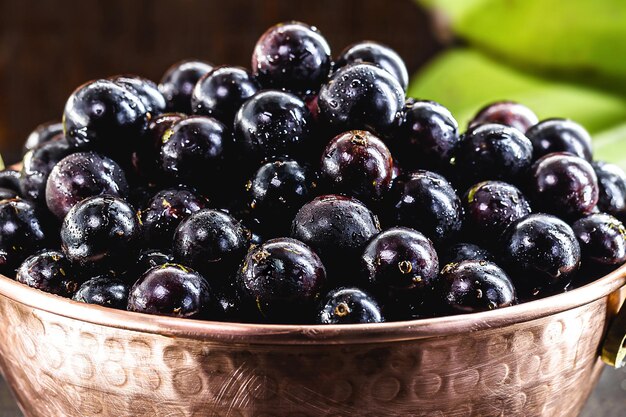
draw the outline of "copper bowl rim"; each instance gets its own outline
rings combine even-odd
[[[307,345],[375,343],[414,340],[503,327],[526,322],[559,313],[585,305],[607,296],[626,285],[626,264],[596,281],[571,291],[497,310],[461,315],[385,323],[345,325],[294,325],[237,323],[196,320],[151,315],[107,308],[78,302],[28,287],[0,274],[0,294],[14,301],[50,314],[107,327],[173,337],[186,337],[205,341],[226,342],[236,344],[272,344],[281,345],[290,344]]]

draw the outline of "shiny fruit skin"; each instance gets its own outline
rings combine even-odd
[[[257,307],[257,312],[264,321],[280,323],[295,323],[312,322],[314,315],[314,310],[322,289],[326,282],[326,271],[319,257],[305,244],[297,240],[289,238],[276,238],[250,249],[243,262],[237,278],[243,296]]]
[[[545,156],[536,161],[530,170],[529,188],[533,204],[538,210],[564,217],[571,218],[591,213],[596,206],[599,196],[599,189],[596,175],[592,166],[585,160],[568,153],[553,153]]]
[[[126,274],[130,282],[134,282],[148,270],[156,266],[174,262],[172,254],[158,249],[142,249],[139,253],[135,261]]]
[[[102,275],[90,279],[85,282],[79,287],[77,292],[73,295],[72,299],[83,303],[94,304],[115,309],[126,310],[128,305],[129,285],[122,280],[118,278]]]
[[[178,264],[165,264],[154,267],[146,272],[133,286],[130,291],[128,303],[128,310],[142,313],[187,318],[203,318],[210,314],[215,307],[215,301],[210,287],[206,279],[201,275],[188,267]]]
[[[44,225],[42,216],[37,210],[33,203],[16,198],[0,201],[0,273],[11,277],[15,275],[15,270],[22,262],[26,258],[34,253],[45,245],[47,241],[47,231]]]
[[[152,197],[146,207],[139,211],[140,226],[144,242],[144,246],[157,249],[167,249],[171,248],[174,233],[179,224],[186,218],[193,213],[199,211],[207,206],[207,200],[191,191],[180,188],[170,188],[160,191]]]
[[[0,187],[9,189],[14,191],[19,194],[21,193],[20,184],[20,179],[21,175],[20,171],[12,169],[5,169],[0,171]]]
[[[178,262],[191,267],[204,275],[211,285],[217,290],[222,286],[232,277],[248,248],[248,242],[249,236],[246,229],[235,219],[222,211],[209,209],[203,209],[192,214],[180,223],[175,232],[172,244],[174,259]]]
[[[379,323],[385,321],[381,312],[381,308],[373,297],[367,293],[357,288],[348,288],[342,287],[331,291],[321,301],[316,319],[316,323],[321,324],[348,324],[371,323]]]
[[[219,172],[223,163],[226,144],[230,139],[230,135],[224,125],[216,119],[203,116],[193,116],[175,122],[165,133],[162,138],[163,142],[160,151],[160,169],[167,178],[174,182],[182,182],[193,185],[200,185],[206,182],[206,177]]]
[[[400,130],[396,138],[390,141],[390,145],[395,155],[400,159],[403,166],[408,169],[424,168],[437,169],[444,171],[449,170],[450,162],[455,148],[460,140],[457,122],[447,108],[438,103],[430,101],[421,101],[409,100],[405,106]]]
[[[465,213],[465,222],[466,230],[471,238],[477,241],[494,244],[497,239],[511,223],[531,213],[531,207],[526,198],[518,188],[510,184],[499,181],[486,181],[474,185],[467,191],[463,198],[463,202]]]
[[[369,286],[385,290],[419,291],[429,287],[436,278],[439,272],[439,262],[437,253],[431,241],[421,233],[413,229],[402,227],[395,227],[384,231],[373,238],[366,247],[361,258],[363,269]]]
[[[320,123],[335,134],[350,130],[368,130],[380,136],[385,137],[392,135],[400,124],[405,99],[403,89],[394,76],[386,71],[371,64],[351,64],[338,70],[322,87],[318,96],[319,117]]]
[[[450,263],[458,263],[465,260],[472,260],[493,262],[495,259],[491,253],[477,245],[471,243],[461,242],[447,247],[440,255],[440,265],[444,266]]]
[[[123,171],[113,160],[93,152],[78,152],[67,156],[57,163],[51,171],[46,184],[46,203],[48,208],[58,219],[62,220],[73,206],[85,198],[104,194],[122,197],[126,197],[129,192],[129,187]]]
[[[599,190],[599,196],[597,206],[601,211],[611,214],[621,219],[626,219],[626,175],[622,169],[616,165],[598,161],[592,164],[597,177]]]
[[[141,100],[150,116],[150,120],[155,117],[166,111],[166,103],[165,99],[159,90],[157,84],[150,80],[136,75],[120,75],[110,78],[110,80],[126,88],[137,96]]]
[[[63,117],[64,131],[70,145],[81,148],[85,147],[111,156],[120,157],[130,153],[136,147],[138,140],[145,130],[149,120],[148,112],[139,97],[126,88],[109,80],[97,80],[82,85],[71,94],[66,104]]]
[[[322,154],[320,173],[331,192],[352,196],[366,202],[371,201],[379,201],[390,191],[393,172],[393,161],[391,153],[387,147],[381,140],[371,133],[366,131],[355,130],[342,133],[331,140]]]
[[[602,213],[598,213],[589,215],[578,220],[571,226],[581,247],[582,256],[584,265],[610,265],[615,266],[623,264],[626,260],[626,229],[622,223],[614,217],[608,214]]]
[[[267,158],[283,156],[287,157],[300,155],[311,145],[313,124],[313,119],[304,101],[292,94],[273,90],[267,90],[259,93],[252,97],[243,104],[236,114],[234,124],[234,134],[236,143],[247,157],[254,160],[263,160]]]
[[[123,271],[127,265],[137,255],[140,236],[139,222],[134,209],[122,199],[107,195],[87,198],[78,203],[69,211],[62,224],[61,231],[62,250],[73,265],[90,270],[102,271],[106,270]]]
[[[227,126],[232,126],[236,113],[243,103],[258,92],[260,88],[258,83],[254,77],[245,68],[229,66],[221,66],[215,68],[200,79],[194,88],[191,99],[192,113],[200,115],[204,115],[213,117],[219,120]]]
[[[469,125],[470,130],[482,124],[499,124],[515,128],[523,133],[527,133],[528,129],[537,124],[539,121],[535,113],[527,107],[521,104],[511,101],[498,101],[490,104],[482,108],[471,121]]]
[[[463,209],[460,199],[451,185],[443,176],[433,172],[421,170],[417,170],[398,180],[393,193],[392,206],[391,210],[394,224],[413,228],[422,232],[438,246],[452,239],[460,232],[463,222]]]
[[[71,297],[77,290],[81,284],[81,281],[76,279],[76,274],[73,273],[69,262],[61,252],[54,250],[44,250],[27,258],[17,270],[16,281],[34,288],[50,293],[56,294],[65,297]]]
[[[591,138],[588,132],[579,124],[570,120],[553,118],[541,121],[530,128],[526,133],[527,137],[532,141],[534,152],[534,160],[538,159],[550,153],[561,152],[567,152],[591,162],[592,160],[592,151]]]
[[[317,92],[320,86],[326,79],[329,73],[331,65],[330,47],[325,39],[316,28],[300,22],[284,22],[276,25],[268,29],[258,40],[254,48],[252,59],[252,71],[264,88],[282,89],[304,96]]]
[[[442,311],[449,314],[464,314],[491,310],[510,306],[516,303],[516,289],[507,274],[499,267],[491,262],[470,260],[449,264],[444,267],[436,284],[437,301],[442,304]]]
[[[292,223],[291,237],[301,241],[310,247],[319,255],[327,270],[330,278],[335,282],[352,279],[356,276],[359,270],[359,259],[365,246],[370,239],[381,231],[378,219],[364,204],[353,198],[337,195],[324,195],[316,198],[302,207],[296,215]]]
[[[203,61],[185,60],[173,64],[164,74],[158,86],[159,90],[167,102],[166,111],[171,112],[178,112],[186,114],[191,114],[191,97],[194,88],[199,79],[213,69],[212,65]]]
[[[32,201],[41,207],[46,207],[46,188],[47,180],[54,166],[62,159],[75,151],[69,144],[66,138],[61,135],[53,139],[42,143],[38,146],[25,154],[20,175],[20,193],[24,198]]]
[[[34,149],[43,143],[58,137],[63,137],[63,124],[56,121],[49,122],[38,125],[29,135],[25,141],[22,154],[24,155],[29,151]]]
[[[519,293],[530,295],[535,295],[547,290],[565,288],[578,270],[581,262],[581,248],[571,227],[559,218],[546,214],[539,213],[529,215],[513,223],[507,230],[502,239],[502,254],[506,269],[510,274]]]
[[[13,190],[6,188],[0,187],[0,200],[12,199],[15,198],[19,197],[19,193],[18,193]]]
[[[407,88],[409,79],[408,71],[404,62],[400,56],[394,50],[387,46],[373,41],[362,41],[351,45],[345,48],[340,54],[335,63],[335,69],[341,68],[349,64],[356,63],[368,63],[373,64],[385,70],[395,77],[405,92]]]

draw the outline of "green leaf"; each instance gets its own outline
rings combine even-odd
[[[610,89],[618,88],[622,93],[626,92],[626,0],[475,0],[468,2],[461,0],[422,0],[422,3],[443,11],[450,17],[454,32],[474,45],[521,68],[541,71]]]
[[[621,97],[588,87],[574,85],[564,82],[550,81],[515,70],[475,51],[463,49],[453,49],[441,55],[414,77],[407,93],[412,97],[438,101],[450,109],[463,129],[476,112],[484,105],[497,100],[513,100],[525,104],[535,111],[540,119],[551,117],[563,117],[572,119],[580,123],[593,134],[606,132],[598,138],[599,156],[616,163],[626,158],[626,126],[620,129],[616,127],[626,121],[626,101]]]

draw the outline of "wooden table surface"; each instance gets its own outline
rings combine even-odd
[[[580,417],[622,417],[626,416],[626,367],[622,369],[617,370],[606,368],[598,385],[588,401]],[[18,417],[22,416],[5,382],[0,378],[0,417]]]

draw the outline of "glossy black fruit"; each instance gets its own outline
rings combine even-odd
[[[488,251],[475,244],[461,242],[448,247],[440,255],[440,265],[444,266],[450,263],[458,263],[465,260],[487,261],[492,262],[495,260],[494,256]]]
[[[240,149],[251,159],[262,160],[269,157],[290,156],[301,155],[312,139],[313,119],[305,103],[295,95],[284,92],[270,90],[258,93],[243,104],[236,115],[234,125],[234,133],[236,142]]]
[[[351,45],[345,48],[338,57],[334,68],[340,68],[353,63],[368,63],[373,64],[385,70],[394,76],[405,91],[408,85],[408,72],[405,64],[401,57],[392,49],[385,45],[371,41],[363,41]]]
[[[583,262],[586,265],[620,265],[626,262],[626,229],[622,223],[614,217],[608,214],[600,213],[589,215],[578,220],[571,226],[581,247]]]
[[[75,151],[69,144],[66,138],[62,135],[50,140],[44,142],[25,154],[20,175],[20,194],[26,199],[33,201],[39,206],[46,207],[46,186],[49,175],[55,165],[64,158]]]
[[[271,239],[259,246],[253,247],[246,256],[240,269],[237,279],[243,295],[246,299],[255,304],[260,315],[264,321],[286,323],[295,322],[299,323],[313,321],[315,305],[319,298],[320,292],[326,281],[326,271],[320,259],[308,246],[297,240],[288,238]]]
[[[491,262],[471,260],[449,264],[444,267],[436,284],[437,301],[442,304],[442,311],[451,314],[460,314],[486,311],[510,306],[516,303],[516,291],[511,281],[505,272],[499,267]]]
[[[63,222],[61,229],[61,238],[63,251],[72,264],[91,270],[101,270],[124,271],[130,260],[134,259],[137,253],[140,234],[139,222],[134,209],[122,199],[106,195],[86,198],[74,206],[68,213]]]
[[[173,181],[178,181],[193,185],[203,185],[209,177],[218,173],[223,163],[226,143],[229,139],[229,134],[225,126],[217,120],[209,117],[199,116],[193,116],[175,122],[163,135],[160,153],[160,167],[162,172]]]
[[[190,215],[206,207],[207,203],[206,199],[189,190],[178,188],[169,188],[161,191],[154,195],[145,208],[139,211],[140,224],[145,247],[164,249],[170,249],[172,245],[172,240],[176,229],[181,222]]]
[[[204,209],[194,213],[181,222],[175,232],[173,242],[173,252],[175,260],[189,266],[202,273],[216,290],[223,285],[232,277],[248,248],[248,242],[249,236],[246,229],[235,219],[222,211],[208,209]]]
[[[365,201],[380,201],[387,193],[391,187],[393,164],[392,156],[388,148],[379,138],[367,131],[356,130],[342,133],[331,140],[322,154],[320,173],[330,191],[355,197]]]
[[[520,190],[514,186],[500,181],[485,181],[472,186],[463,197],[463,202],[465,213],[465,225],[471,239],[491,245],[497,245],[496,240],[511,223],[531,213],[530,205]]]
[[[447,108],[435,102],[429,101],[419,101],[409,100],[405,106],[401,129],[398,135],[390,141],[390,145],[394,151],[394,155],[400,159],[404,167],[409,169],[422,168],[429,168],[447,170],[455,147],[459,142],[458,126],[457,122]]]
[[[250,199],[250,211],[253,217],[259,218],[267,225],[266,229],[273,233],[288,233],[291,225],[291,221],[299,208],[313,197],[317,185],[314,173],[307,167],[291,159],[281,159],[263,164],[256,172],[247,186]]]
[[[482,124],[500,124],[518,129],[521,133],[526,133],[530,127],[536,125],[539,121],[535,113],[527,107],[518,103],[510,101],[499,101],[488,105],[482,108],[471,121],[469,125],[470,130]]]
[[[328,76],[331,64],[330,47],[317,28],[298,22],[286,22],[271,27],[260,37],[255,46],[252,58],[252,67],[253,73],[265,88],[271,88],[284,89],[304,96],[316,92]]]
[[[13,190],[6,188],[4,188],[0,187],[0,200],[11,199],[18,197],[19,197],[19,193]]]
[[[211,314],[216,307],[216,303],[209,285],[204,277],[186,266],[175,264],[164,264],[148,270],[131,288],[128,303],[128,310],[137,312],[160,315],[189,318],[201,318]]]
[[[54,250],[45,250],[27,258],[17,270],[16,280],[33,288],[65,297],[71,297],[77,290],[82,282],[76,278],[76,274],[73,273],[69,262],[61,252]]]
[[[453,163],[457,178],[460,183],[469,185],[486,180],[501,180],[515,184],[531,165],[533,149],[532,144],[528,138],[517,129],[503,125],[491,124],[485,124],[468,131],[461,140],[455,152]]]
[[[391,213],[392,223],[413,228],[422,232],[437,244],[448,241],[458,234],[462,227],[463,221],[463,211],[460,199],[448,181],[442,176],[433,172],[421,170],[417,170],[400,179],[397,183],[393,195]]]
[[[366,247],[361,258],[363,268],[367,280],[367,284],[375,288],[386,290],[422,290],[431,286],[439,272],[439,263],[438,256],[432,243],[426,236],[416,230],[404,227],[394,227],[383,232],[372,239]]]
[[[260,88],[255,78],[245,69],[241,67],[227,66],[220,66],[205,75],[199,80],[194,89],[191,98],[191,104],[193,113],[201,115],[211,116],[221,121],[227,126],[232,126],[236,113],[244,102],[258,92]]]
[[[29,135],[24,144],[23,151],[23,155],[39,146],[39,145],[55,138],[63,136],[63,124],[55,121],[53,122],[49,122],[38,125]]]
[[[337,133],[350,130],[368,130],[384,137],[391,134],[399,125],[401,118],[401,111],[404,105],[404,92],[397,79],[386,71],[371,64],[352,64],[338,70],[321,88],[318,98],[319,116],[320,122],[329,128],[332,132]]]
[[[121,75],[110,78],[110,80],[126,88],[136,95],[142,102],[147,110],[150,114],[149,119],[151,119],[166,111],[166,102],[164,97],[159,90],[157,84],[150,80],[136,75]]]
[[[20,179],[21,175],[19,171],[12,169],[5,169],[0,171],[0,187],[9,189],[14,191],[19,194],[20,192]]]
[[[206,62],[191,60],[185,60],[174,64],[169,68],[163,76],[158,87],[165,99],[167,104],[166,110],[172,112],[179,112],[187,114],[191,114],[191,97],[194,88],[199,79],[213,69],[212,65]]]
[[[129,269],[126,274],[130,282],[134,282],[148,270],[156,266],[168,263],[173,263],[173,256],[169,252],[165,252],[157,249],[145,249],[140,252],[135,261]]]
[[[599,190],[599,196],[597,206],[601,211],[611,214],[621,219],[626,219],[626,175],[622,169],[617,165],[601,162],[596,162],[592,164],[597,177]]]
[[[124,155],[135,148],[148,123],[148,111],[139,97],[127,88],[109,80],[96,80],[81,86],[71,94],[66,104],[63,117],[64,131],[69,142],[72,146],[85,147],[115,156]]]
[[[73,296],[73,300],[85,303],[98,305],[117,309],[126,310],[128,305],[129,285],[120,279],[106,275],[102,275],[90,279],[83,283],[78,290]]]
[[[572,229],[568,224],[556,217],[545,214],[531,214],[513,223],[507,230],[502,240],[502,253],[507,269],[520,293],[535,295],[545,290],[565,288],[579,268],[581,259],[581,251],[580,246]]]
[[[568,153],[553,153],[540,158],[532,167],[530,172],[529,187],[533,204],[538,210],[560,216],[574,217],[590,213],[594,210],[599,197],[599,189],[596,175],[592,166],[585,160]]]
[[[49,175],[46,184],[46,203],[50,211],[59,219],[63,219],[72,207],[77,203],[88,197],[106,194],[121,197],[126,197],[130,191],[123,170],[112,160],[93,152],[78,152],[64,158],[54,166]]]
[[[0,201],[0,273],[11,277],[14,276],[15,270],[22,262],[25,259],[44,246],[47,240],[46,231],[40,214],[32,203],[19,199],[9,199]]]
[[[570,120],[554,118],[545,120],[531,127],[526,133],[527,137],[531,140],[534,150],[534,159],[538,159],[546,154],[557,152],[567,152],[591,162],[592,156],[591,138],[588,132],[579,124]]]
[[[370,323],[379,323],[385,321],[381,313],[381,309],[376,301],[372,296],[357,288],[340,288],[331,291],[325,296],[320,305],[316,320],[320,324],[347,324]]]
[[[381,230],[378,218],[364,205],[359,201],[353,198],[336,195],[325,195],[316,198],[302,207],[295,216],[292,225],[291,236],[303,242],[309,246],[319,255],[327,269],[331,278],[336,282],[353,280],[358,274],[359,266],[359,259],[367,242]]]

